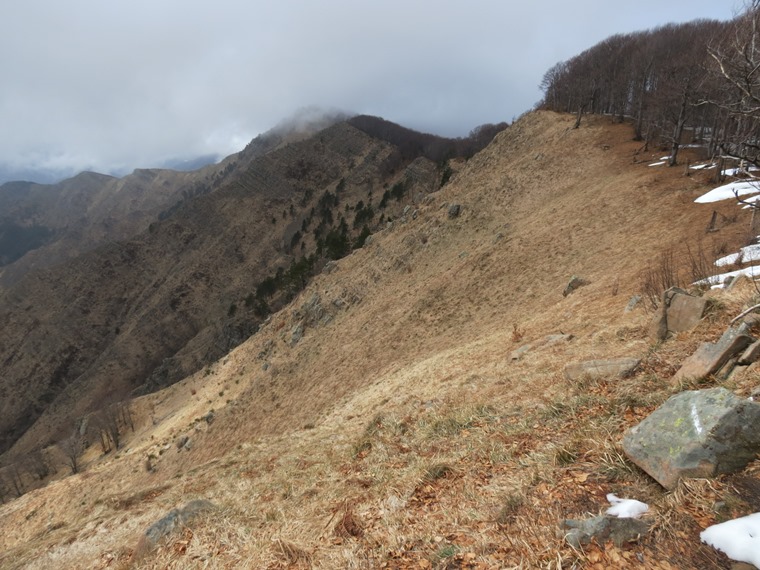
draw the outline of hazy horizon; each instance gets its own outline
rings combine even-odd
[[[276,5],[224,0],[210,9],[206,3],[170,0],[157,4],[139,0],[129,5],[76,0],[63,4],[49,0],[35,0],[25,3],[7,3],[0,8],[0,17],[11,24],[0,39],[0,73],[5,81],[0,97],[0,181],[4,173],[46,171],[67,176],[83,170],[122,174],[137,169],[205,156],[228,156],[300,109],[311,106],[375,115],[417,130],[448,136],[464,136],[479,124],[509,121],[531,108],[542,97],[538,86],[545,71],[557,62],[569,58],[609,36],[697,18],[730,19],[740,4],[677,0],[663,5],[650,0],[618,6],[599,0],[583,0],[570,5],[554,0],[543,4],[540,14],[527,6],[488,0],[466,3],[391,2],[364,5],[344,0],[331,0],[315,5],[288,0]]]

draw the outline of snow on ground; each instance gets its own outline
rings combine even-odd
[[[728,255],[715,261],[715,265],[719,267],[723,266],[732,265],[741,259],[742,262],[749,262],[760,261],[760,244],[745,246],[741,248],[739,252]]]
[[[723,552],[732,560],[753,564],[760,569],[760,513],[756,513],[709,527],[700,534],[701,540],[714,548]]]
[[[694,201],[697,203],[710,203],[733,198],[749,194],[754,194],[760,192],[760,181],[749,182],[745,181],[740,181],[727,184],[714,189],[701,196]]]
[[[747,209],[753,206],[749,205],[760,200],[760,195],[755,195],[750,197],[742,198],[742,202],[746,202],[747,203],[742,206],[743,209]]]
[[[712,163],[708,163],[706,164],[702,164],[690,166],[690,169],[695,170],[697,170],[715,168],[716,165]]]
[[[620,498],[611,493],[605,496],[612,506],[606,511],[606,515],[615,516],[619,518],[638,518],[649,510],[649,506],[645,503],[634,499],[626,499]]]
[[[743,173],[760,170],[758,167],[754,167],[743,168],[739,167],[726,169],[722,171],[722,174],[728,176],[735,176],[740,173]]]
[[[724,286],[726,279],[738,277],[740,275],[745,275],[751,278],[760,278],[760,266],[753,266],[717,275],[712,276],[694,283],[694,285],[709,285],[713,288],[720,288]]]
[[[657,162],[649,164],[648,166],[652,167],[653,166],[658,166],[666,164],[666,162],[664,161],[659,161],[661,162]]]

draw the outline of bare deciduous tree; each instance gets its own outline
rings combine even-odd
[[[684,24],[663,26],[650,31],[612,36],[567,61],[556,64],[546,72],[540,86],[545,95],[539,107],[576,114],[576,128],[585,113],[609,115],[614,122],[630,118],[635,127],[634,139],[645,141],[645,148],[654,141],[670,149],[669,163],[675,166],[682,142],[687,136],[687,126],[704,139],[710,125],[715,123],[719,110],[717,106],[703,104],[712,90],[720,90],[720,86],[712,80],[706,68],[708,43],[714,38],[724,36],[729,24],[715,21],[699,20]]]
[[[104,453],[108,453],[112,449],[119,449],[121,445],[122,435],[128,427],[134,432],[134,424],[129,402],[118,402],[109,405],[98,412],[95,416],[95,424],[99,431],[101,444]]]
[[[69,437],[58,443],[59,447],[65,456],[67,463],[73,474],[78,473],[80,468],[79,458],[86,448],[86,441],[84,436],[80,433],[80,429],[76,428]]]
[[[718,77],[723,80],[723,89],[711,94],[710,103],[720,109],[723,117],[720,146],[723,152],[757,166],[760,161],[760,0],[752,0],[746,4],[744,13],[733,21],[730,32],[710,44],[708,52]]]

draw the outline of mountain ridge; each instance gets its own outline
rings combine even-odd
[[[308,259],[310,268],[318,261],[315,251],[333,235],[349,243],[361,228],[350,229],[343,216],[354,209],[369,212],[362,204],[394,182],[410,195],[423,195],[438,186],[441,167],[429,162],[425,167],[396,151],[394,146],[369,136],[346,122],[339,122],[312,136],[283,144],[281,139],[260,143],[274,149],[260,154],[255,147],[237,161],[248,164],[230,172],[227,182],[212,192],[202,192],[180,201],[163,220],[151,224],[146,231],[124,242],[113,241],[60,266],[28,274],[0,297],[4,370],[1,428],[4,450],[17,442],[15,453],[64,436],[72,422],[100,406],[125,398],[137,388],[147,392],[166,385],[218,358],[253,333],[265,315],[256,313],[247,301],[260,281],[300,259]],[[346,208],[341,211],[314,211],[317,200],[329,196]],[[398,201],[379,209],[396,214],[401,208]],[[154,171],[140,170],[133,177],[151,179]],[[365,224],[378,225],[371,212]],[[315,216],[327,216],[316,228]],[[278,297],[267,302],[281,303]]]
[[[137,565],[149,568],[172,566],[266,567],[431,567],[448,564],[484,568],[585,564],[636,565],[638,551],[651,567],[720,567],[725,563],[694,537],[693,495],[669,496],[618,456],[618,435],[669,396],[668,374],[692,347],[716,334],[716,328],[752,294],[743,289],[717,299],[728,309],[704,321],[698,330],[652,349],[645,333],[651,315],[642,309],[623,311],[631,295],[640,291],[639,275],[657,254],[703,238],[712,209],[731,215],[734,204],[694,205],[692,200],[710,186],[709,173],[686,177],[678,170],[648,167],[628,126],[589,116],[580,129],[572,129],[573,116],[538,111],[524,116],[453,174],[448,182],[376,234],[369,244],[332,264],[242,344],[214,363],[171,386],[132,401],[135,432],[126,431],[123,449],[105,456],[95,444],[82,456],[84,473],[63,478],[0,507],[0,561],[14,568],[126,566],[141,534],[168,511],[193,499],[210,500],[221,508],[184,534],[168,538]],[[661,529],[622,550],[599,546],[578,553],[555,533],[560,520],[597,510],[605,492],[632,493],[651,505]],[[630,379],[574,384],[561,374],[566,361],[643,354],[643,370]],[[746,220],[741,216],[724,219],[710,236],[719,242],[743,239]],[[559,332],[574,338],[511,361],[512,349]],[[566,297],[561,292],[572,274],[582,275],[590,283]],[[452,203],[461,206],[458,217],[447,214]]]

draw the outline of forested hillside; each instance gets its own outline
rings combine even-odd
[[[546,109],[575,113],[578,125],[584,113],[607,114],[619,119],[630,118],[635,124],[635,139],[667,146],[670,151],[669,165],[676,165],[680,146],[693,142],[706,143],[709,156],[730,155],[757,164],[760,159],[757,142],[760,105],[760,45],[759,41],[760,2],[754,0],[744,13],[731,22],[700,20],[683,24],[673,24],[638,33],[614,35],[569,60],[560,62],[545,72],[541,85],[545,95],[539,106]]]

